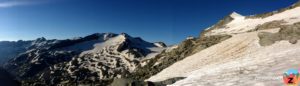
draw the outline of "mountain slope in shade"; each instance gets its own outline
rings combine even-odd
[[[15,57],[19,54],[25,52],[27,50],[31,43],[31,41],[23,41],[19,40],[21,41],[12,42],[8,41],[4,41],[0,42],[0,56],[1,54],[0,59],[0,65],[4,64],[4,63],[10,59]]]
[[[300,11],[299,2],[283,11],[273,13],[271,15],[260,17],[237,16],[240,18],[233,18],[225,23],[218,23],[219,25],[211,27],[201,34],[202,37],[206,37],[224,34],[231,35],[232,37],[217,44],[198,52],[179,61],[146,80],[156,82],[177,77],[186,77],[184,80],[180,80],[170,86],[279,86],[284,85],[282,79],[282,74],[289,69],[293,68],[298,69],[300,64],[299,50],[300,46],[297,42],[300,38]]]
[[[6,71],[4,69],[0,68],[0,80],[1,86],[21,86],[21,83],[19,82],[11,75]]]
[[[151,58],[165,49],[165,44],[161,43],[150,43],[145,41],[140,38],[132,37],[125,33],[120,34],[108,33],[97,33],[81,38],[62,40],[47,40],[43,38],[40,38],[32,42],[30,49],[11,60],[5,65],[6,69],[11,72],[22,80],[24,85],[44,85],[48,84],[53,85],[70,85],[81,84],[92,85],[90,84],[106,85],[111,82],[112,78],[120,78],[125,77],[136,68],[136,66],[140,64],[140,61],[144,59]]]

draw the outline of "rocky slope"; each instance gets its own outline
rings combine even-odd
[[[155,58],[151,59],[143,60],[142,63],[146,64],[144,65],[140,65],[134,72],[132,77],[139,80],[144,80],[154,75],[173,64],[185,58],[186,57],[196,53],[209,47],[214,45],[231,37],[230,35],[217,35],[213,36],[205,37],[198,38],[188,39],[184,41],[180,44],[176,46],[175,46],[171,49],[167,49],[161,53],[156,56]]]
[[[161,43],[150,43],[145,41],[140,38],[132,37],[125,33],[118,34],[108,33],[97,33],[81,38],[62,40],[47,40],[44,38],[40,38],[32,42],[28,50],[20,54],[15,58],[6,63],[4,67],[9,71],[16,76],[21,80],[23,85],[87,85],[108,85],[115,78],[120,78],[128,76],[129,73],[133,72],[140,63],[141,60],[151,58],[162,51],[165,47],[165,44]]]
[[[178,81],[170,86],[244,86],[283,86],[282,74],[289,69],[294,68],[298,69],[300,64],[299,59],[299,51],[300,47],[298,42],[300,31],[299,33],[300,28],[299,24],[300,20],[300,11],[299,2],[292,6],[280,11],[258,15],[254,17],[241,16],[236,13],[231,14],[230,18],[226,18],[214,26],[207,29],[201,35],[201,37],[208,37],[222,35],[231,35],[232,37],[227,39],[207,48],[197,52],[181,60],[162,70],[162,71],[147,79],[147,81],[157,82],[178,77],[184,77],[184,79]]]

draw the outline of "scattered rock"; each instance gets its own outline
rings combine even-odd
[[[298,23],[296,23],[292,25],[284,25],[280,26],[280,31],[277,33],[260,32],[258,35],[259,39],[260,39],[259,42],[261,46],[266,46],[271,45],[277,41],[286,40],[290,42],[292,44],[296,44],[297,42],[300,38],[300,22]]]

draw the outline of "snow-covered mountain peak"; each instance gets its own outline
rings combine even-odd
[[[109,40],[108,39],[113,37],[117,35],[118,34],[112,33],[105,33],[103,36],[104,41],[105,40]]]
[[[112,33],[95,33],[89,36],[94,36],[92,35],[97,36],[98,36],[98,39],[101,40],[106,40],[113,37],[117,35],[118,34]]]
[[[90,50],[84,51],[81,55],[81,56],[85,54],[90,54],[103,53],[103,49],[104,50],[110,49],[110,51],[117,50],[117,52],[118,52],[129,49],[135,49],[144,51],[142,53],[145,55],[150,52],[149,49],[151,48],[158,47],[160,46],[157,46],[153,43],[152,43],[145,41],[139,37],[133,37],[125,33],[117,34],[110,33],[102,34],[98,34],[100,33],[96,34],[101,37],[98,38],[103,38],[103,40],[97,41],[95,44],[93,41],[94,45],[93,48]],[[91,34],[90,36],[92,36]]]
[[[241,16],[243,15],[236,13],[238,12],[232,12],[229,16],[235,19],[238,18],[243,18],[245,16]]]
[[[48,40],[47,39],[43,37],[39,37],[41,38],[38,38],[34,41],[36,42],[40,42]]]
[[[256,29],[260,26],[268,25],[272,24],[277,25],[291,25],[297,22],[300,22],[300,15],[299,10],[300,12],[300,7],[296,4],[294,5],[280,10],[262,14],[260,14],[252,16],[243,16],[235,12],[234,12],[230,15],[229,15],[231,18],[226,17],[226,18],[220,21],[222,23],[218,23],[212,27],[206,29],[206,33],[204,34],[205,36],[216,35],[228,34],[231,35],[242,33],[249,31],[252,31]]]
[[[195,37],[191,36],[189,36],[185,39],[188,40],[195,39]]]
[[[155,42],[154,44],[155,46],[163,48],[163,47],[167,47],[167,45],[165,43],[161,42]]]
[[[33,39],[32,45],[41,43],[47,41],[47,39],[43,37],[39,37],[41,38],[38,38],[34,40]]]
[[[109,39],[110,38],[117,36],[117,34],[113,33],[96,33],[89,35],[84,38],[89,38],[87,39],[92,38],[98,38],[96,39],[100,40],[104,41]]]
[[[128,38],[129,39],[133,38],[133,37],[126,33],[120,33],[119,36],[123,36],[124,38]]]

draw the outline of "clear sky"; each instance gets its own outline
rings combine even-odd
[[[26,40],[35,39],[39,37],[45,37],[51,39],[61,39],[85,36],[93,33],[100,32],[98,33],[107,32],[119,33],[124,32],[136,37],[138,36],[150,42],[162,41],[168,44],[175,44],[180,42],[188,36],[195,36],[197,37],[202,30],[214,24],[225,16],[234,11],[243,15],[249,15],[268,12],[288,6],[297,1],[298,0],[0,0],[0,40],[17,40],[21,39]]]

